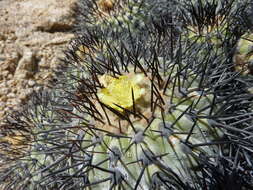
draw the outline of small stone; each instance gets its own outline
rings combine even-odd
[[[11,88],[11,92],[17,94],[18,90],[17,88]]]
[[[7,77],[9,73],[9,71],[7,70],[3,71],[2,70],[1,74],[4,78],[8,78]]]
[[[39,63],[40,64],[38,64],[40,68],[49,68],[50,66],[48,62],[46,60],[44,56]]]
[[[13,106],[13,109],[16,109],[17,110],[17,105],[19,105],[21,103],[21,100],[20,99],[13,99],[11,103],[12,103]],[[16,108],[15,108],[16,107]]]
[[[18,73],[23,72],[25,71],[35,73],[37,71],[37,67],[38,65],[36,64],[35,57],[34,53],[29,49],[25,49],[24,54],[23,52],[23,56],[20,60],[16,69],[15,74],[16,76],[17,74]]]
[[[10,110],[10,109],[11,108],[7,107],[3,109],[5,110],[4,111],[8,113]],[[7,105],[10,104],[8,101]]]
[[[28,72],[24,70],[22,71],[15,72],[15,76],[14,74],[15,79],[19,80],[24,79],[30,78],[29,77],[29,72]]]
[[[2,81],[4,82],[0,83],[0,89],[5,88],[7,85],[7,81]]]
[[[26,99],[27,97],[27,96],[25,92],[21,92],[19,96],[19,98],[21,101]]]
[[[5,102],[7,101],[7,96],[2,96],[0,99],[0,101]]]
[[[14,93],[10,93],[6,96],[9,98],[15,98],[16,95]]]
[[[26,94],[29,95],[33,92],[33,88],[27,88],[26,90]]]
[[[5,115],[5,111],[1,110],[3,111],[0,111],[0,117],[3,117]]]
[[[35,85],[35,81],[33,80],[29,80],[28,82],[28,86],[31,87],[33,87]]]
[[[5,108],[6,103],[4,102],[0,102],[0,111],[4,106]]]
[[[8,80],[7,82],[7,86],[10,87],[8,88],[16,86],[18,81],[14,80]]]
[[[42,87],[40,86],[38,86],[33,89],[36,91],[40,91]]]
[[[8,74],[7,79],[12,79],[13,77],[13,75],[12,74]]]
[[[0,95],[3,95],[1,96],[6,95],[7,95],[10,90],[9,88],[0,88]]]
[[[6,40],[6,37],[4,35],[0,34],[0,40],[4,40],[2,41]]]

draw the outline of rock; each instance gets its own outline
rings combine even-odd
[[[4,0],[0,1],[0,72],[0,125],[4,118],[11,110],[19,108],[27,101],[29,96],[34,90],[38,90],[49,83],[54,75],[52,72],[59,62],[58,56],[62,56],[62,51],[70,39],[75,36],[70,32],[74,19],[72,8],[77,0]]]
[[[17,85],[18,81],[16,80],[8,80],[7,83],[7,87],[13,87]]]
[[[16,95],[14,93],[10,93],[6,96],[9,98],[15,98]]]
[[[4,71],[3,70],[1,74],[3,78],[7,78],[7,77],[9,73],[9,71],[7,70]]]
[[[70,29],[74,21],[72,14],[71,7],[74,5],[72,4],[76,1],[70,0],[64,0],[60,1],[50,0],[46,1],[36,0],[38,3],[39,7],[37,7],[37,9],[33,7],[35,16],[37,16],[39,21],[37,25],[36,26],[38,30],[40,30],[50,32],[62,31],[66,31]],[[32,0],[31,0],[33,4],[35,0]]]
[[[0,88],[0,95],[2,96],[7,95],[10,90],[9,88]]]
[[[31,87],[33,87],[34,86],[36,82],[33,80],[29,80],[28,82],[28,86]]]
[[[16,72],[14,76],[16,80],[25,79],[27,79],[31,77],[32,75],[32,74],[24,70],[18,70],[20,71]]]
[[[14,77],[18,79],[25,77],[26,79],[29,76],[28,73],[34,73],[38,70],[38,66],[35,60],[35,56],[34,52],[33,52],[29,49],[25,49],[23,56],[20,60],[16,69]],[[20,75],[20,73],[27,73],[24,75]]]
[[[5,104],[7,103],[3,102],[0,102],[0,107],[5,107]]]
[[[7,79],[10,80],[14,77],[13,76],[12,74],[8,74]]]

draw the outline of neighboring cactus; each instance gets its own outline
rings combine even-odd
[[[23,110],[12,114],[8,119],[8,123],[6,125],[6,133],[3,139],[8,141],[5,142],[5,148],[1,147],[1,151],[5,149],[5,157],[2,157],[4,164],[9,164],[7,172],[0,172],[0,183],[3,182],[8,185],[3,189],[25,189],[29,190],[40,189],[52,189],[57,186],[52,183],[49,185],[37,184],[42,181],[46,175],[50,174],[52,168],[46,168],[57,161],[60,157],[62,158],[63,149],[54,150],[52,149],[54,142],[64,142],[65,132],[57,130],[58,124],[67,122],[65,118],[55,111],[58,105],[62,106],[66,104],[59,93],[48,92],[44,91],[39,93],[34,93],[30,101],[23,109]],[[64,167],[64,163],[53,168],[55,170]],[[17,137],[22,140],[17,142]],[[19,136],[15,135],[19,132]],[[64,159],[60,161],[63,163]]]
[[[113,34],[120,34],[125,36],[130,30],[133,36],[137,35],[145,37],[146,30],[146,26],[150,27],[150,24],[155,22],[157,26],[161,26],[161,22],[169,22],[169,20],[173,20],[174,14],[179,7],[177,2],[172,2],[161,0],[154,1],[152,0],[80,0],[78,4],[79,6],[77,10],[78,12],[77,32],[83,33],[87,28],[93,29],[97,27],[102,29],[111,33],[113,38]]]
[[[246,33],[248,34],[244,34],[239,40],[237,44],[236,51],[234,56],[233,59],[235,66],[235,70],[240,72],[244,75],[251,74],[253,74],[253,34],[251,33]]]
[[[225,1],[209,0],[205,1],[199,0],[187,2],[183,11],[185,14],[184,19],[185,27],[187,28],[186,33],[188,40],[195,41],[200,44],[208,42],[210,45],[214,45],[217,48],[221,48],[219,47],[225,48],[229,43],[233,43],[235,41],[238,34],[235,34],[235,28],[238,28],[237,24],[239,19],[238,16],[242,14],[241,12],[245,10],[248,4],[247,0],[241,4],[236,1]]]
[[[80,19],[77,28],[80,28],[80,30],[83,30],[84,26],[87,28],[101,27],[105,29],[107,28],[111,28],[117,32],[122,32],[120,31],[125,30],[129,27],[131,28],[135,26],[140,26],[140,23],[144,25],[144,18],[147,15],[143,15],[143,8],[147,1],[142,1],[145,4],[141,5],[141,1],[137,1],[133,0],[128,1],[124,0],[88,0],[86,1],[79,1],[79,5],[78,9],[79,13],[78,18]]]

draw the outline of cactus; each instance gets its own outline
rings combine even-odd
[[[253,73],[253,57],[252,55],[253,51],[252,46],[253,48],[253,43],[252,38],[253,40],[253,34],[249,33],[245,34],[239,39],[239,40],[237,44],[236,51],[234,57],[233,57],[235,65],[235,69],[240,72],[244,75],[251,74]]]
[[[156,46],[157,39],[150,38],[144,43],[127,46],[118,39],[112,44],[108,44],[103,39],[97,41],[93,58],[89,59],[89,51],[83,52],[83,61],[88,61],[89,65],[79,65],[80,71],[85,66],[88,73],[84,76],[71,79],[76,83],[64,83],[59,89],[65,89],[68,93],[54,93],[49,95],[42,93],[36,101],[31,102],[28,112],[24,112],[16,119],[10,120],[10,126],[22,126],[24,131],[29,131],[33,140],[29,144],[27,151],[9,170],[8,175],[2,175],[1,180],[9,181],[8,176],[13,176],[6,189],[107,189],[119,188],[132,189],[199,189],[204,188],[204,184],[199,181],[204,180],[206,185],[213,185],[220,181],[211,180],[213,173],[204,169],[216,164],[220,154],[229,160],[229,145],[238,146],[232,141],[236,136],[229,125],[242,126],[244,122],[233,121],[231,125],[231,114],[239,120],[245,116],[239,112],[243,104],[229,113],[231,107],[236,106],[238,101],[236,94],[227,99],[219,97],[227,92],[221,86],[228,84],[219,82],[223,78],[231,78],[226,74],[219,74],[218,83],[214,82],[210,83],[209,78],[217,77],[216,68],[208,74],[202,64],[189,64],[193,58],[183,49],[175,49],[173,53],[182,59],[171,59],[170,50]],[[217,84],[222,88],[216,93]],[[202,60],[195,55],[196,62]],[[241,129],[243,135],[249,131]],[[240,144],[247,143],[243,139]],[[247,152],[246,148],[242,149]]]
[[[194,1],[190,1],[184,6],[183,11],[185,16],[183,17],[185,28],[186,26],[187,30],[185,30],[187,37],[185,38],[192,41],[196,41],[199,44],[208,42],[209,45],[213,45],[216,49],[223,48],[232,48],[241,32],[239,28],[243,28],[243,15],[250,5],[249,1],[242,1],[244,2],[236,1],[225,1],[209,0],[207,1],[198,0]]]
[[[41,181],[45,175],[47,175],[52,171],[49,167],[44,173],[42,171],[57,160],[60,155],[61,157],[62,150],[56,150],[54,154],[50,154],[53,150],[46,152],[53,146],[53,142],[62,140],[59,138],[64,137],[64,131],[53,133],[58,127],[51,127],[56,125],[56,123],[63,122],[64,118],[59,117],[58,113],[54,111],[56,106],[64,102],[60,97],[60,93],[54,94],[56,93],[44,91],[33,94],[31,99],[27,105],[21,111],[13,113],[8,119],[6,126],[6,135],[4,139],[8,139],[5,142],[5,150],[15,150],[15,154],[11,152],[5,153],[6,157],[3,161],[9,164],[8,172],[1,173],[0,181],[3,181],[8,184],[4,189],[30,189],[43,188],[43,185],[37,185],[37,181]],[[47,185],[47,189],[52,189],[55,185]],[[60,168],[65,166],[60,164]],[[50,134],[48,130],[51,130]],[[47,131],[47,134],[44,132]],[[17,140],[19,140],[17,144]]]
[[[114,33],[124,33],[129,30],[133,32],[134,35],[141,34],[142,36],[145,32],[145,25],[148,25],[153,22],[160,23],[163,16],[168,16],[169,12],[175,7],[176,2],[167,2],[163,0],[154,1],[150,0],[89,0],[85,1],[79,1],[78,16],[77,30],[82,33],[83,29],[90,28],[97,28],[95,27],[103,28],[104,31],[110,28],[109,32]]]
[[[183,33],[175,39],[171,37],[173,33],[173,27],[161,22],[164,28],[160,29],[155,20],[150,20],[149,25],[145,27],[145,37],[137,35],[132,38],[133,30],[128,28],[124,34],[117,30],[112,41],[112,29],[100,25],[104,22],[92,25],[73,41],[71,49],[66,52],[65,65],[59,73],[58,83],[53,91],[37,93],[24,110],[10,117],[6,125],[6,133],[2,139],[0,150],[5,153],[9,150],[14,150],[18,157],[6,157],[5,161],[11,158],[12,165],[0,173],[0,182],[6,182],[5,190],[17,189],[40,190],[67,189],[71,190],[92,189],[134,189],[138,190],[151,189],[197,189],[226,188],[237,176],[237,180],[234,184],[243,188],[252,188],[253,184],[251,180],[252,160],[252,113],[251,109],[252,96],[247,91],[248,86],[229,69],[223,48],[218,52],[208,45],[209,41],[203,40],[204,50],[197,45],[193,51],[187,40],[179,40],[187,37]],[[119,1],[106,0],[98,0],[99,11],[112,12]],[[110,19],[106,18],[106,22],[111,23]],[[175,11],[177,16],[179,8]],[[226,180],[226,176],[232,177]]]
[[[146,44],[138,44],[133,47],[118,43],[111,44],[101,41],[105,48],[96,49],[98,57],[94,56],[92,60],[88,59],[84,52],[84,60],[90,61],[89,78],[79,80],[80,86],[77,91],[75,101],[76,108],[80,111],[78,115],[82,115],[88,122],[81,122],[86,132],[83,146],[90,155],[86,158],[90,159],[86,173],[89,183],[85,184],[93,189],[98,189],[119,187],[133,189],[145,189],[172,186],[176,189],[193,187],[198,188],[195,183],[202,177],[199,156],[204,154],[210,162],[214,162],[220,147],[224,133],[220,127],[215,127],[220,121],[218,114],[228,103],[218,103],[216,94],[212,88],[216,88],[214,83],[210,86],[208,78],[212,76],[213,72],[217,74],[217,69],[208,74],[209,67],[203,68],[203,63],[197,65],[188,64],[193,57],[187,57],[187,50],[175,50],[174,54],[181,58],[179,63],[177,59],[171,60],[170,50],[155,46],[154,42],[161,44],[156,38],[154,41],[146,39]],[[204,58],[211,57],[210,52]],[[82,110],[83,105],[88,110]],[[234,110],[232,114],[237,114]]]

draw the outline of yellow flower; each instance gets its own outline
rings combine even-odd
[[[129,74],[131,75],[127,75],[120,76],[117,78],[112,77],[108,75],[104,75],[100,78],[100,82],[104,85],[104,88],[100,89],[97,95],[100,101],[105,104],[118,111],[122,112],[123,110],[122,108],[130,109],[136,101],[141,98],[145,91],[145,89],[140,86],[141,79],[142,81],[143,79],[143,75],[139,74],[135,74],[133,75]]]

